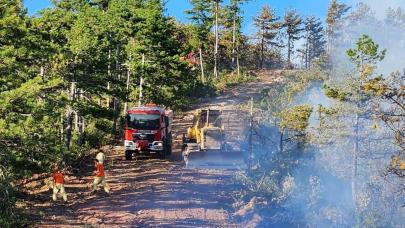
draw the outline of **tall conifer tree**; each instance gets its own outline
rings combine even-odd
[[[287,42],[287,61],[288,67],[291,67],[291,57],[294,51],[294,43],[302,37],[301,32],[305,29],[303,28],[302,27],[302,19],[295,10],[289,10],[285,12],[284,21],[284,26],[286,30]]]
[[[264,6],[261,10],[260,14],[254,18],[255,26],[257,27],[258,31],[256,35],[259,43],[260,58],[259,69],[263,69],[266,58],[266,53],[268,49],[268,45],[273,46],[277,46],[280,44],[276,40],[279,33],[279,29],[281,28],[282,24],[278,22],[279,18],[275,14],[274,10],[268,6]]]

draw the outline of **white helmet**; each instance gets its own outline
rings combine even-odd
[[[96,160],[100,163],[104,163],[105,157],[104,153],[100,152],[96,155]]]

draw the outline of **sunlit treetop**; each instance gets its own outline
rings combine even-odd
[[[356,66],[360,70],[361,74],[361,79],[365,79],[373,73],[373,70],[376,63],[382,61],[385,57],[386,53],[386,49],[379,51],[379,45],[374,42],[371,37],[367,35],[362,35],[356,43],[356,48],[347,50],[347,54],[349,58]]]

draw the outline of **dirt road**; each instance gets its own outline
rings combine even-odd
[[[257,97],[261,90],[271,83],[280,74],[276,74],[265,77],[261,77],[259,82],[251,83],[235,87],[229,90],[221,96],[215,98],[203,100],[195,106],[189,112],[177,117],[174,122],[174,133],[176,139],[172,156],[165,160],[150,158],[125,161],[121,146],[104,150],[108,157],[107,175],[112,194],[108,195],[101,191],[90,193],[91,172],[80,177],[72,175],[68,176],[67,191],[69,195],[69,203],[52,203],[50,199],[50,190],[43,182],[37,181],[26,185],[28,194],[26,202],[21,202],[22,206],[27,208],[34,222],[33,227],[82,227],[86,225],[91,225],[97,227],[220,227],[239,227],[233,218],[235,200],[232,196],[242,189],[232,181],[234,170],[230,169],[218,169],[214,167],[197,165],[185,170],[180,151],[179,138],[191,123],[190,114],[195,108],[211,106],[220,106],[224,109],[231,110],[243,103],[249,101],[250,97]],[[234,116],[230,116],[229,128],[235,129],[230,133],[233,139],[243,138],[243,124]]]

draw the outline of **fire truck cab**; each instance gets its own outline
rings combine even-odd
[[[124,137],[125,156],[126,160],[131,160],[134,154],[139,154],[144,153],[148,154],[152,152],[158,154],[162,159],[171,154],[172,148],[172,136],[171,132],[173,117],[173,111],[161,107],[153,104],[143,106],[135,107],[128,110],[125,120]]]

